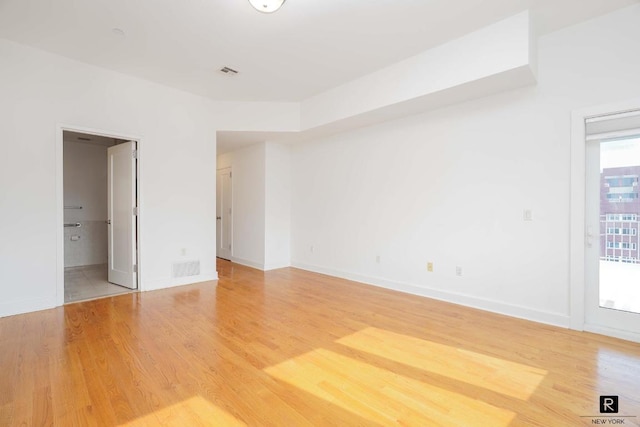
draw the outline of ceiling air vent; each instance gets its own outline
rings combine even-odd
[[[238,71],[226,66],[218,70],[222,73],[231,76],[238,74]]]
[[[83,137],[78,137],[77,139],[81,141],[91,141],[91,138]]]

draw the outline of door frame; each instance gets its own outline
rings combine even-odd
[[[228,260],[231,260],[233,257],[233,214],[234,213],[233,204],[234,200],[233,193],[232,166],[227,166],[225,167],[216,169],[216,207],[218,207],[218,175],[223,171],[229,170],[230,176],[230,182],[231,212],[229,216],[229,237],[231,245],[231,249],[229,249],[229,256]],[[220,228],[220,232],[218,235],[217,224],[217,219],[216,222],[216,257],[219,258],[218,249],[218,239],[222,239],[223,234],[222,225]],[[222,198],[222,193],[223,195],[225,189],[221,188],[221,193],[220,197]],[[216,216],[217,214],[217,208],[216,210]],[[227,259],[226,257],[221,259]]]
[[[64,219],[64,193],[63,170],[64,166],[63,157],[64,148],[63,141],[63,132],[68,131],[84,133],[113,138],[136,141],[137,151],[136,173],[138,214],[136,220],[136,231],[137,247],[136,260],[138,268],[137,275],[137,287],[134,291],[144,291],[142,278],[144,273],[141,261],[142,245],[142,230],[144,206],[143,199],[142,160],[142,137],[121,132],[104,130],[75,125],[57,124],[56,128],[55,163],[56,167],[55,176],[56,220],[56,289],[55,296],[56,306],[64,306],[64,230],[62,226]]]
[[[570,177],[570,237],[569,300],[570,328],[581,331],[588,331],[633,341],[640,342],[640,335],[630,332],[624,332],[602,326],[585,324],[585,276],[586,190],[586,136],[585,121],[590,118],[612,115],[640,109],[640,97],[628,100],[585,108],[572,111],[571,118]]]

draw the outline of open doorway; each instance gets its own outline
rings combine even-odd
[[[63,150],[63,181],[64,221],[63,225],[64,267],[64,303],[73,302],[130,292],[138,288],[137,271],[138,188],[137,163],[137,142],[128,140],[87,133],[64,130],[62,134]]]

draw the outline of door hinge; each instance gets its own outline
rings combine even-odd
[[[231,250],[231,244],[229,244],[228,247],[229,250]]]
[[[133,210],[133,214],[134,216],[138,216],[139,214],[139,207],[134,207]]]
[[[139,150],[135,149],[132,151],[132,155],[133,159],[137,159],[138,157],[138,151]]]
[[[232,178],[232,173],[230,170],[229,175],[229,177]]]
[[[138,272],[138,266],[139,265],[135,264],[133,266],[133,272],[136,273]]]

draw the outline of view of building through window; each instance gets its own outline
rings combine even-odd
[[[600,290],[599,298],[601,307],[640,313],[640,206],[639,189],[640,167],[640,137],[602,142],[600,146]]]

